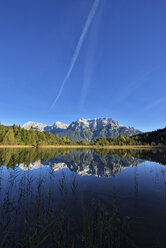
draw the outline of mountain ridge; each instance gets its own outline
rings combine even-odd
[[[48,125],[41,123],[30,121],[22,125],[22,128],[29,130],[31,127],[35,130],[37,130],[41,132],[46,131],[48,131],[56,135],[61,138],[63,137],[67,137],[71,140],[74,141],[78,141],[83,140],[87,142],[96,140],[96,139],[104,137],[118,137],[120,134],[124,136],[130,136],[141,133],[141,131],[132,127],[129,126],[127,127],[123,125],[119,124],[119,122],[111,118],[104,118],[86,119],[82,118],[69,124],[66,124],[59,121],[56,122],[52,125]]]

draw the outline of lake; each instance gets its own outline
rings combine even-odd
[[[166,150],[109,150],[101,149],[97,150],[79,149],[29,149],[0,149],[0,247],[69,247],[73,248],[84,247],[155,247],[165,247],[166,241]]]

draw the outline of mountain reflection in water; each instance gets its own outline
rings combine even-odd
[[[43,247],[66,247],[66,244],[70,243],[72,248],[72,240],[73,234],[78,233],[76,240],[74,242],[78,245],[73,247],[108,247],[108,242],[113,242],[110,247],[153,247],[165,247],[166,225],[165,227],[166,199],[166,152],[162,150],[87,150],[79,149],[75,150],[65,149],[0,149],[0,204],[1,210],[0,219],[0,223],[4,223],[4,228],[7,223],[7,219],[11,220],[9,225],[11,232],[9,238],[17,242],[27,243],[25,247],[31,247],[29,239],[31,232],[29,226],[38,232],[38,228],[42,232],[39,227],[36,227],[36,221],[39,221],[49,209],[49,215],[39,224],[48,226],[47,219],[60,218],[63,210],[63,220],[70,225],[70,230],[64,229],[70,237],[69,240],[60,238],[61,222],[56,223],[57,234],[59,238],[56,244],[49,229],[49,233]],[[86,218],[91,221],[88,227],[94,230],[91,234],[91,240],[86,240],[87,236],[81,228]],[[19,240],[20,235],[19,231],[23,222],[26,221],[26,228],[27,236],[26,240]],[[101,216],[103,219],[103,225],[107,229],[102,229],[102,246],[100,244],[98,231],[101,232]],[[99,213],[99,223],[96,224],[96,217],[96,213]],[[89,244],[92,240],[96,242],[96,246],[90,246]],[[0,246],[5,236],[4,230],[4,235],[0,236]],[[93,228],[99,224],[100,228],[95,229]],[[110,234],[108,230],[112,230],[114,234]],[[125,236],[122,227],[125,226]],[[4,211],[7,216],[5,220],[4,216]],[[18,236],[13,236],[14,231]],[[12,247],[17,247],[14,242]],[[130,231],[126,228],[130,225]],[[110,241],[109,235],[113,235]],[[83,212],[85,215],[82,222]],[[34,208],[36,212],[32,215]],[[117,234],[119,242],[117,245]],[[106,216],[104,211],[108,211]],[[81,235],[85,235],[83,240]],[[112,222],[113,215],[115,220]]]
[[[83,152],[73,151],[66,155],[59,155],[45,162],[43,162],[40,160],[30,164],[22,163],[18,165],[20,169],[26,170],[30,170],[35,169],[46,166],[46,167],[50,167],[53,171],[57,171],[68,168],[72,171],[77,173],[78,174],[83,176],[86,175],[92,175],[102,177],[110,177],[115,176],[121,173],[122,170],[128,167],[134,167],[144,161],[140,160],[133,157],[127,158],[129,157],[122,158],[117,155],[106,155],[106,156],[93,152],[87,150]]]

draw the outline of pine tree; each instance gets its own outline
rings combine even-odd
[[[30,130],[31,144],[32,145],[36,146],[37,144],[36,136],[36,132],[31,128]]]
[[[14,136],[13,129],[9,129],[5,135],[3,140],[3,144],[10,145],[14,145],[15,144],[15,140]]]

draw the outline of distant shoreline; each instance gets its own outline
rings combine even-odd
[[[151,149],[166,149],[166,146],[142,146],[140,145],[136,146],[130,145],[132,146],[118,146],[120,145],[112,146],[92,146],[72,145],[42,145],[37,147],[30,145],[0,145],[0,148],[75,148],[96,149]]]

